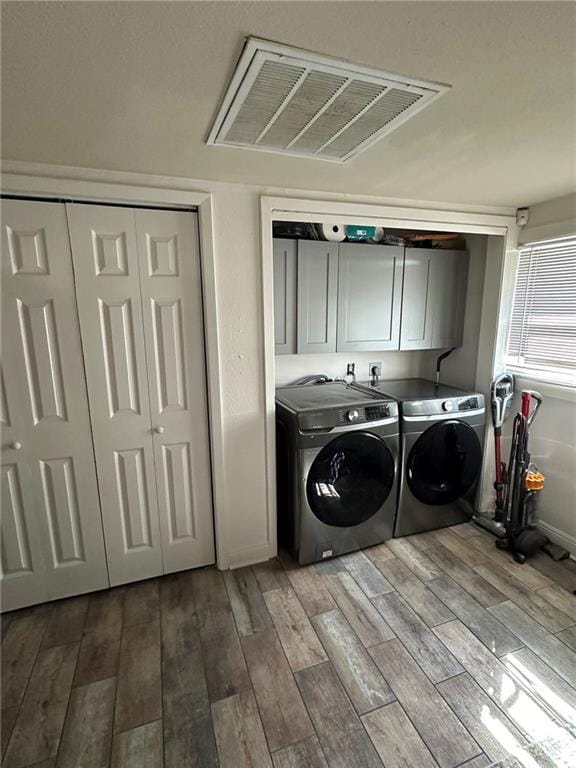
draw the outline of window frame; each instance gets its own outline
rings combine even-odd
[[[538,382],[552,388],[558,397],[569,400],[576,399],[576,360],[572,369],[568,369],[564,376],[560,370],[549,370],[527,366],[523,366],[517,363],[510,362],[509,346],[512,333],[512,321],[520,263],[522,252],[529,251],[547,245],[559,244],[563,241],[574,241],[576,251],[576,233],[525,243],[518,247],[518,256],[512,280],[512,289],[509,308],[510,313],[506,331],[506,339],[504,353],[505,367],[518,379],[522,379],[528,382]]]

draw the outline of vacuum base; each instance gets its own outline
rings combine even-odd
[[[506,530],[503,524],[498,522],[491,518],[481,515],[475,515],[471,520],[478,526],[483,528],[499,538],[502,539],[506,537]]]

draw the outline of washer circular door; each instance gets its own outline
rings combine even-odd
[[[368,432],[354,432],[339,436],[323,447],[313,462],[308,473],[306,491],[308,503],[315,516],[325,524],[340,527],[350,527],[363,523],[379,511],[389,495],[394,484],[395,465],[393,456],[384,441],[376,435]]]
[[[460,421],[449,420],[430,427],[418,438],[407,458],[406,470],[408,485],[413,495],[422,503],[435,506],[449,504],[465,496],[478,480],[482,463],[482,449],[478,438],[472,426]]]

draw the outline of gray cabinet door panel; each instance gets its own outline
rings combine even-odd
[[[400,350],[411,350],[432,348],[433,321],[433,305],[432,286],[434,251],[425,249],[406,248],[405,251],[400,346]]]
[[[400,318],[402,288],[403,248],[395,246],[384,246],[344,243],[339,246],[337,351],[399,350]]]
[[[273,272],[274,294],[274,320],[275,354],[296,354],[296,286],[297,264],[297,241],[286,239],[273,239]]]
[[[468,268],[468,254],[464,251],[421,249],[412,248],[405,251],[403,295],[400,350],[430,349],[459,346],[462,342]]]
[[[337,289],[338,261],[338,244],[330,242],[304,241],[298,241],[297,333],[297,353],[305,353],[336,352]]]
[[[438,250],[434,255],[433,289],[434,301],[434,314],[432,344],[432,348],[441,348],[461,345],[462,340],[468,269],[468,253],[463,251],[446,251]]]

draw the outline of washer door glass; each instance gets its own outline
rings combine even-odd
[[[406,471],[409,488],[415,497],[423,503],[430,505],[443,505],[452,503],[466,494],[479,478],[482,461],[482,449],[477,436],[472,427],[462,422],[450,420],[435,425],[427,429],[417,440],[408,457]]]
[[[394,459],[388,447],[377,435],[365,432],[354,432],[336,438],[322,449],[310,467],[306,487],[308,504],[315,515],[325,524],[341,527],[350,527],[365,522],[381,508],[389,495],[394,483]]]

